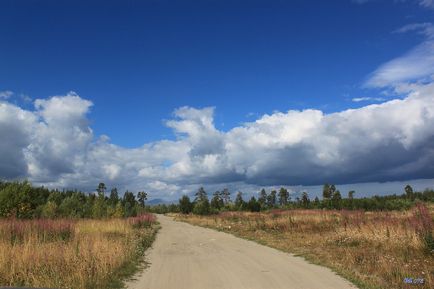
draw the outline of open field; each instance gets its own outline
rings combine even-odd
[[[177,215],[176,219],[192,224],[211,228],[230,233],[243,238],[250,239],[280,250],[297,254],[306,257],[309,261],[329,267],[362,288],[420,288],[434,288],[434,251],[430,251],[430,237],[433,233],[432,220],[434,213],[433,205],[427,210],[422,206],[418,206],[412,210],[401,212],[330,211],[326,210],[277,210],[264,213],[229,212],[208,216],[186,215]],[[404,278],[423,278],[424,285],[405,284]]]
[[[121,279],[133,273],[139,264],[145,249],[149,247],[153,241],[157,226],[153,215],[148,214],[126,219],[86,220],[72,220],[64,219],[52,220],[48,219],[30,220],[0,220],[0,286],[27,286],[57,288],[110,288],[122,286]]]

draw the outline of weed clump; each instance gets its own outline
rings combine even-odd
[[[430,216],[428,208],[422,203],[417,203],[413,211],[413,216],[411,220],[411,224],[412,224],[414,228],[416,233],[421,240],[424,245],[426,250],[430,253],[434,253],[434,238],[432,232],[434,227],[433,224],[432,217]]]

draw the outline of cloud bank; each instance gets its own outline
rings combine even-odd
[[[76,187],[92,190],[99,181],[122,187],[145,189],[159,196],[177,195],[191,191],[199,185],[223,186],[227,183],[236,183],[247,186],[288,185],[314,185],[326,182],[345,183],[398,180],[416,178],[431,178],[434,174],[434,83],[408,86],[408,97],[325,115],[321,110],[292,110],[266,115],[225,132],[217,130],[213,123],[214,107],[200,109],[185,107],[175,110],[173,118],[165,123],[177,136],[177,140],[163,140],[146,144],[137,148],[124,148],[111,143],[106,136],[95,138],[87,118],[92,103],[73,93],[34,101],[35,110],[26,110],[6,101],[0,102],[0,132],[2,139],[0,146],[0,176],[9,179],[25,177],[38,184],[61,187]]]

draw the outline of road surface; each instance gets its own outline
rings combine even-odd
[[[162,227],[157,236],[152,249],[147,251],[146,258],[151,265],[127,284],[127,289],[214,289],[218,288],[231,289],[281,288],[290,289],[343,289],[356,287],[326,268],[308,263],[304,259],[246,240],[235,237],[229,234],[174,221],[169,217],[159,215],[158,219]]]

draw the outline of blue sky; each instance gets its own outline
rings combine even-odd
[[[431,21],[434,12],[417,5],[412,1],[401,3],[393,1],[374,1],[361,5],[351,1],[210,1],[3,1],[0,5],[0,36],[3,43],[0,47],[0,88],[25,94],[33,98],[42,98],[74,91],[94,103],[90,117],[95,134],[108,134],[114,143],[129,147],[139,146],[146,142],[172,137],[171,132],[162,125],[162,119],[167,119],[175,108],[185,105],[196,107],[216,106],[216,127],[226,130],[262,114],[291,109],[317,108],[329,113],[362,104],[350,102],[352,98],[378,95],[376,90],[359,88],[368,75],[381,64],[404,53],[420,41],[421,36],[416,34],[397,34],[392,32],[409,23]]]
[[[310,181],[296,173],[285,174],[285,164],[277,164],[264,172],[257,169],[258,163],[250,164],[214,148],[222,143],[227,153],[234,145],[228,138],[238,133],[239,128],[249,130],[245,123],[280,120],[267,125],[275,130],[287,126],[305,129],[299,122],[318,117],[307,113],[305,118],[285,113],[289,111],[311,109],[332,116],[353,108],[361,111],[370,104],[385,104],[396,99],[404,100],[412,93],[421,90],[430,95],[430,80],[434,70],[426,67],[432,64],[434,4],[432,0],[396,1],[378,0],[364,1],[132,1],[0,1],[0,101],[3,92],[4,103],[54,130],[54,123],[50,127],[50,119],[69,125],[89,133],[86,144],[81,143],[85,156],[71,154],[71,164],[59,164],[66,145],[52,144],[59,152],[57,159],[45,162],[36,152],[46,156],[42,151],[50,145],[37,143],[41,136],[28,136],[25,141],[17,137],[16,143],[23,145],[3,171],[3,177],[27,177],[37,183],[59,186],[77,185],[87,189],[98,178],[111,180],[113,185],[124,186],[126,181],[121,181],[126,159],[139,158],[146,166],[133,168],[143,177],[134,186],[139,187],[154,182],[149,189],[174,191],[178,194],[198,185],[222,186],[234,182],[243,186],[315,184],[327,180],[346,183],[426,178],[434,171],[430,165],[431,155],[422,154],[433,129],[420,129],[427,140],[416,149],[412,147],[415,136],[406,135],[399,139],[401,147],[378,145],[348,153],[351,157],[363,159],[367,150],[372,149],[369,158],[378,159],[375,154],[385,150],[396,150],[396,154],[402,156],[402,149],[409,153],[399,161],[383,167],[384,160],[373,169],[376,173],[371,175],[363,171],[345,172],[346,177],[337,177],[340,165],[347,165],[345,157],[335,156],[336,175],[325,175]],[[110,146],[119,157],[101,165],[107,168],[106,173],[77,184],[79,165],[94,156],[104,146]],[[188,140],[189,152],[179,149],[189,156],[188,166],[172,156],[151,161],[140,148],[162,145],[167,141],[178,143]],[[287,139],[277,148],[291,154],[282,159],[303,166],[293,155],[307,141]],[[161,172],[149,173],[156,168],[182,171],[189,181],[162,177]],[[309,170],[318,170],[328,162],[334,152],[324,152],[315,145],[315,156],[325,161],[319,165],[315,160]],[[210,172],[194,180],[193,164],[198,157]],[[52,106],[69,114],[73,109],[75,115],[61,120],[50,115]],[[394,73],[411,62],[415,69],[400,78]],[[390,125],[399,131],[393,137],[409,132],[404,126],[394,123]],[[418,168],[392,173],[392,167],[411,166]],[[208,135],[199,137],[197,132],[190,129],[198,123],[199,130],[207,131]],[[417,166],[409,161],[416,153],[419,161]],[[155,149],[152,153],[165,155],[168,151]],[[343,133],[336,137],[340,142],[345,142]],[[271,150],[264,149],[260,155],[269,155]],[[266,136],[280,137],[267,130]],[[207,144],[199,148],[196,141]],[[282,117],[288,122],[278,124]],[[224,165],[214,165],[224,159]],[[383,115],[374,120],[381,122]],[[425,127],[430,121],[423,119]],[[430,96],[423,99],[425,105]]]

